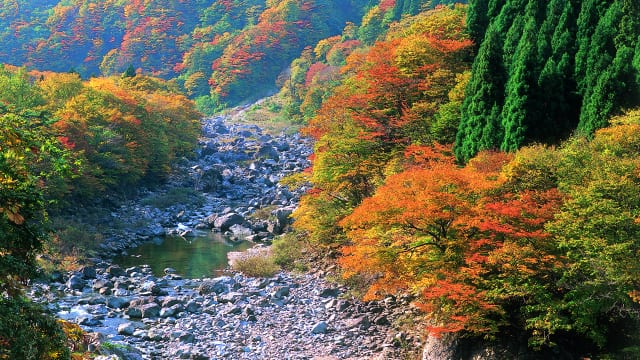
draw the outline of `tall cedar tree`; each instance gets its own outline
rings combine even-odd
[[[506,76],[501,61],[502,42],[499,34],[493,24],[487,33],[487,39],[482,43],[473,65],[471,78],[467,86],[467,93],[462,108],[462,120],[457,135],[455,152],[457,157],[467,159],[473,156],[480,149],[494,149],[499,147],[499,141],[502,137],[500,133],[501,128],[498,123],[499,119],[498,109],[502,106],[505,80]]]

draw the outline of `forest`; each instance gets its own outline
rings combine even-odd
[[[365,300],[406,292],[417,294],[416,304],[426,313],[429,333],[493,339],[522,336],[532,349],[566,349],[590,351],[618,346],[616,356],[637,351],[639,268],[638,216],[637,139],[640,69],[638,5],[631,1],[527,1],[471,1],[468,6],[441,7],[401,19],[372,44],[356,37],[358,45],[345,35],[324,40],[292,63],[292,79],[280,91],[289,102],[287,110],[308,125],[302,130],[316,139],[312,170],[303,177],[314,185],[294,215],[297,227],[315,245],[337,250],[344,280],[361,289]],[[347,48],[349,54],[338,64],[332,51]]]
[[[250,0],[182,1],[95,0],[43,1],[5,0],[0,7],[0,64],[0,137],[0,358],[12,355],[2,349],[26,342],[50,358],[65,357],[64,339],[55,322],[23,299],[21,289],[37,268],[36,257],[51,235],[46,228],[48,214],[77,203],[102,203],[111,196],[133,196],[137,187],[158,185],[169,175],[172,162],[191,153],[198,139],[201,116],[266,96],[282,118],[302,127],[301,132],[315,141],[311,167],[287,181],[311,185],[294,214],[294,246],[310,248],[337,263],[341,280],[366,301],[408,293],[425,318],[424,335],[488,342],[510,338],[541,354],[564,352],[606,358],[632,358],[640,349],[640,80],[640,5],[634,0],[490,0],[452,1],[389,0],[351,1],[313,0],[257,1]],[[25,329],[11,337],[3,336],[9,328]]]

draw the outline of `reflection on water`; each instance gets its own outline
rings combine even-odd
[[[178,274],[186,278],[198,278],[216,276],[228,265],[227,253],[231,251],[243,251],[252,246],[250,242],[232,242],[219,233],[209,233],[205,236],[189,238],[173,237],[160,237],[128,251],[128,255],[115,257],[112,262],[126,268],[146,264],[151,266],[155,275],[160,276],[164,275],[164,269],[168,267],[176,269]]]

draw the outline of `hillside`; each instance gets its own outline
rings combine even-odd
[[[76,71],[83,77],[119,74],[130,66],[143,74],[176,80],[192,98],[205,96],[200,102],[216,107],[222,104],[236,104],[241,101],[258,97],[274,91],[276,78],[300,52],[304,47],[313,45],[322,38],[340,33],[347,22],[358,22],[366,10],[373,5],[368,2],[319,0],[290,0],[278,2],[262,1],[144,1],[104,0],[38,1],[14,0],[5,3],[0,10],[0,40],[4,45],[0,51],[0,62],[35,69],[61,72]],[[415,9],[418,5],[408,2],[407,12]]]

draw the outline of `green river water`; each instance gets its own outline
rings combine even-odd
[[[164,276],[164,269],[168,267],[176,269],[178,275],[188,278],[217,277],[228,266],[227,253],[233,251],[244,251],[253,245],[247,241],[232,242],[219,233],[208,233],[207,235],[187,238],[175,237],[159,237],[150,242],[128,250],[128,254],[115,257],[112,261],[124,268],[146,264],[151,266],[155,276]]]

